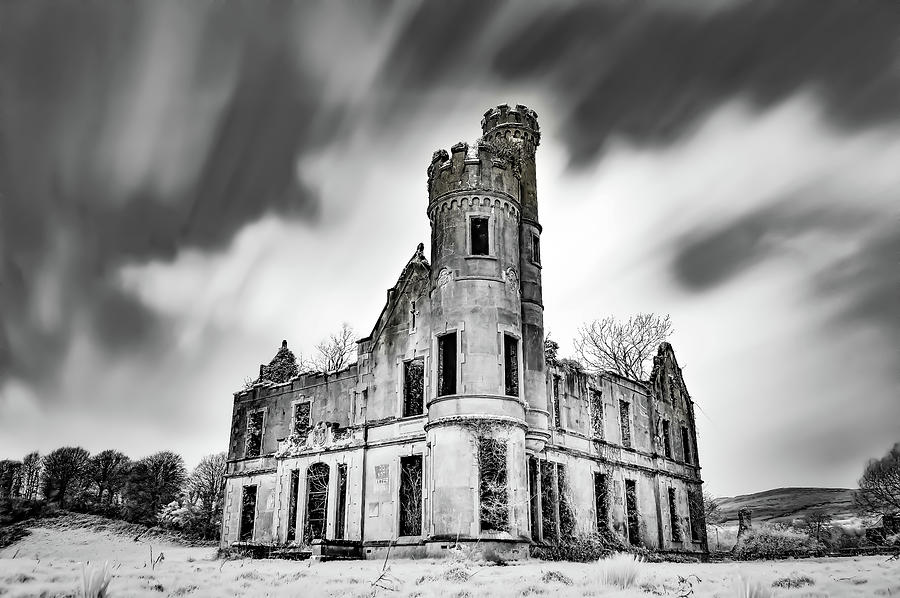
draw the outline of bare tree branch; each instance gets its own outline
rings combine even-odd
[[[855,496],[856,503],[860,510],[872,514],[881,514],[895,512],[900,512],[900,443],[896,443],[882,459],[873,459],[868,462],[858,483],[859,489]]]
[[[669,315],[661,316],[650,313],[642,313],[634,316],[623,322],[611,316],[585,324],[580,327],[574,344],[578,356],[592,372],[611,371],[632,379],[641,380],[647,379],[653,354],[657,347],[671,335],[673,330]]]
[[[315,352],[312,357],[300,357],[301,370],[306,371],[332,372],[342,369],[352,363],[355,359],[357,351],[355,331],[345,322],[339,331],[332,334],[326,339],[316,345]]]

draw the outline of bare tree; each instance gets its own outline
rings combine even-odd
[[[707,523],[712,524],[720,522],[722,516],[721,507],[721,500],[717,498],[709,491],[704,491],[702,495],[703,499],[704,509]]]
[[[634,380],[647,380],[653,354],[661,343],[665,341],[673,332],[672,324],[669,315],[661,316],[650,313],[642,313],[631,317],[623,322],[611,316],[585,324],[579,328],[575,344],[576,352],[583,363],[593,372],[610,371]]]
[[[859,488],[855,495],[856,505],[864,512],[872,514],[879,514],[900,512],[900,442],[897,442],[882,459],[871,459],[867,464],[861,477],[858,482]]]
[[[198,503],[202,520],[201,530],[204,537],[213,537],[217,534],[222,515],[224,494],[226,464],[227,456],[225,452],[221,452],[203,457],[191,474],[187,484],[189,497],[192,502]]]
[[[22,462],[13,460],[2,460],[0,463],[0,497],[18,497],[21,484],[21,477],[23,465]]]
[[[301,368],[307,371],[332,372],[339,370],[352,363],[357,351],[355,333],[348,324],[344,323],[339,331],[332,334],[326,339],[317,344],[313,356],[308,358],[301,357]]]
[[[22,496],[27,499],[34,499],[38,498],[40,491],[40,482],[42,467],[42,459],[39,453],[35,451],[25,456],[23,460],[22,475]]]
[[[830,539],[831,535],[828,525],[832,522],[832,515],[823,509],[812,509],[804,518],[804,522],[809,531],[809,535],[817,541],[821,543],[825,540]]]

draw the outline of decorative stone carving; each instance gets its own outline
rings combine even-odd
[[[518,294],[520,290],[520,284],[518,274],[514,268],[510,267],[504,273],[504,277],[507,288],[508,291]]]
[[[436,285],[439,288],[444,286],[449,283],[452,279],[452,274],[450,270],[446,268],[442,268],[438,275]]]

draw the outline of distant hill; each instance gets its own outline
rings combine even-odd
[[[836,520],[850,519],[856,515],[853,508],[853,489],[835,488],[780,488],[752,494],[720,498],[720,513],[725,525],[736,524],[738,509],[745,507],[751,509],[752,522],[789,523],[795,519],[804,517],[811,509],[824,509]]]

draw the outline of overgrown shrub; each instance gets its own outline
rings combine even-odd
[[[36,500],[15,498],[0,499],[0,526],[5,526],[30,519],[38,519],[44,517],[51,517],[58,515],[58,510],[54,505],[50,505],[46,502],[42,500]]]
[[[815,580],[806,575],[800,575],[794,574],[790,576],[777,579],[772,584],[773,587],[789,588],[797,588],[815,584]]]
[[[733,550],[733,557],[745,560],[783,558],[794,556],[806,556],[821,550],[822,546],[806,533],[789,528],[778,526],[760,526],[751,528],[744,533],[738,541]]]
[[[30,534],[30,531],[24,525],[14,524],[15,525],[0,526],[0,548],[4,548],[13,544],[22,538]]]
[[[532,556],[544,560],[555,561],[592,562],[611,554],[613,549],[609,544],[605,543],[603,538],[596,534],[574,536],[560,543],[544,546],[533,546],[531,552]]]
[[[659,562],[663,560],[662,556],[645,548],[631,545],[625,542],[610,530],[606,529],[601,533],[582,534],[570,536],[558,543],[547,545],[536,545],[531,547],[531,557],[552,561],[590,562],[595,561],[615,553],[629,553],[649,562]]]

